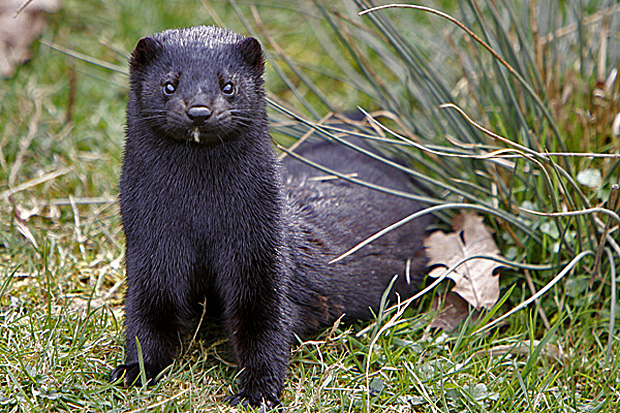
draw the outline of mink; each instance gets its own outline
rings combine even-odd
[[[345,320],[369,319],[378,310],[381,298],[394,276],[398,275],[390,293],[391,299],[410,297],[416,292],[426,265],[422,240],[429,218],[420,218],[382,237],[346,259],[330,264],[331,260],[379,230],[423,208],[417,202],[337,179],[323,179],[325,174],[290,157],[280,162],[271,142],[263,84],[264,56],[258,40],[221,28],[202,26],[168,30],[140,39],[130,57],[130,87],[126,118],[126,137],[120,183],[120,210],[126,242],[125,362],[112,370],[110,380],[130,386],[140,378],[140,353],[148,382],[152,384],[177,355],[180,337],[190,331],[203,310],[222,321],[239,368],[239,392],[229,397],[230,403],[270,408],[279,405],[292,342],[311,332],[330,325],[343,315]],[[400,191],[411,191],[411,181],[408,175],[356,151],[325,141],[305,143],[297,150],[300,155],[333,170]],[[372,150],[368,144],[350,140]]]

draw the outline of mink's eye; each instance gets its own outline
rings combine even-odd
[[[231,96],[233,95],[235,90],[234,85],[230,82],[226,82],[222,87],[222,93],[227,96]]]
[[[176,90],[176,85],[171,82],[166,82],[163,86],[163,91],[165,95],[169,96],[174,94]]]

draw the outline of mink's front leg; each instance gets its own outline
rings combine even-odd
[[[228,291],[229,296],[226,300],[225,323],[230,335],[230,339],[240,370],[240,392],[227,398],[232,405],[238,404],[271,409],[280,405],[279,397],[281,393],[286,372],[290,349],[291,332],[287,317],[284,291],[286,284],[277,273],[271,272],[262,273],[255,267],[252,273],[248,275],[243,284],[233,283]]]
[[[171,364],[176,353],[178,340],[178,330],[174,320],[175,316],[172,311],[159,303],[152,302],[143,299],[144,292],[133,293],[131,286],[127,293],[125,318],[126,332],[126,356],[125,363],[120,365],[111,372],[110,380],[114,382],[121,378],[124,374],[123,385],[128,386],[133,385],[140,374],[137,342],[139,342],[143,357],[147,383],[150,379],[149,384],[153,384],[156,377],[167,365]]]
[[[137,260],[137,255],[143,258],[144,254],[136,254],[127,249],[127,272],[128,288],[125,300],[125,314],[126,340],[125,363],[118,366],[110,373],[110,380],[114,382],[124,376],[123,383],[126,387],[133,385],[140,374],[137,342],[139,342],[143,358],[147,382],[152,385],[160,372],[173,361],[178,349],[181,329],[189,320],[189,316],[183,309],[188,307],[182,303],[187,302],[189,292],[183,281],[187,272],[180,269],[185,267],[171,256],[164,260]],[[148,254],[152,257],[158,254]]]

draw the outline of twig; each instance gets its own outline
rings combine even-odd
[[[74,197],[70,198],[65,198],[53,199],[49,201],[41,203],[44,205],[53,206],[69,206],[73,204],[78,205],[87,205],[106,204],[110,204],[114,203],[118,201],[117,197]]]
[[[48,173],[40,177],[30,180],[19,185],[13,188],[9,189],[5,191],[0,194],[0,201],[5,199],[15,194],[23,191],[46,182],[55,179],[72,171],[72,168],[63,168],[56,171]]]
[[[590,280],[589,287],[592,288],[596,274],[599,273],[601,260],[606,238],[609,233],[610,227],[610,215],[606,216],[605,226],[598,245],[597,252],[593,268],[593,271]],[[617,208],[617,204],[619,188],[618,184],[612,185],[609,200],[607,204],[608,208],[612,211],[615,212]]]

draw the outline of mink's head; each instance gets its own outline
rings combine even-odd
[[[140,128],[150,127],[160,136],[175,140],[192,141],[203,144],[219,144],[242,135],[247,128],[265,127],[266,120],[263,85],[264,60],[261,46],[255,38],[242,36],[229,30],[214,27],[201,26],[169,30],[141,39],[132,54],[130,61],[130,96],[128,122],[139,122]]]

